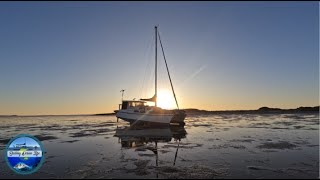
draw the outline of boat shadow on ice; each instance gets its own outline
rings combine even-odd
[[[156,157],[156,166],[158,166],[158,143],[167,143],[173,140],[178,142],[178,145],[175,154],[173,165],[175,165],[181,139],[186,138],[187,131],[185,130],[184,126],[176,126],[168,125],[151,123],[145,124],[146,123],[138,124],[134,124],[129,126],[122,127],[118,127],[115,132],[114,136],[119,138],[118,142],[121,143],[121,148],[128,148],[126,149],[134,148],[138,151],[144,151],[149,150],[153,152]]]

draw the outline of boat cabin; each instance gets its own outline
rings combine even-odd
[[[131,107],[133,108],[134,107],[144,107],[146,102],[145,101],[129,100],[124,100],[123,99],[122,104],[119,104],[119,109],[123,109],[127,109]],[[120,107],[121,105],[121,108]]]

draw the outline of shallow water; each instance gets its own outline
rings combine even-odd
[[[0,178],[319,178],[319,113],[309,114],[245,114],[195,115],[187,115],[185,126],[181,128],[163,127],[165,128],[127,129],[129,124],[121,120],[117,123],[115,116],[45,116],[23,117],[0,117]],[[45,162],[39,171],[31,175],[17,175],[7,167],[4,157],[5,146],[9,139],[19,134],[30,134],[36,136],[43,143],[45,150]]]

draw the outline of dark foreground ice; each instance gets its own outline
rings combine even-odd
[[[0,178],[147,178],[278,178],[319,178],[319,113],[309,114],[247,114],[193,115],[187,116],[185,127],[129,127],[128,123],[121,121],[117,124],[115,116],[45,116],[23,117],[0,117]],[[31,175],[17,175],[7,167],[4,157],[5,146],[9,139],[19,134],[30,134],[36,136],[43,143],[45,150],[45,162],[39,171]]]

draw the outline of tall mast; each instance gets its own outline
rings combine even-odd
[[[167,64],[165,55],[161,40],[160,35],[158,32],[159,40],[161,47],[164,59],[166,66],[167,71],[171,86],[172,90],[175,100],[178,110],[179,108],[178,101],[177,101],[173,86],[169,71],[168,66]]]
[[[156,97],[155,102],[155,106],[157,106],[157,26],[155,26],[155,99]]]

